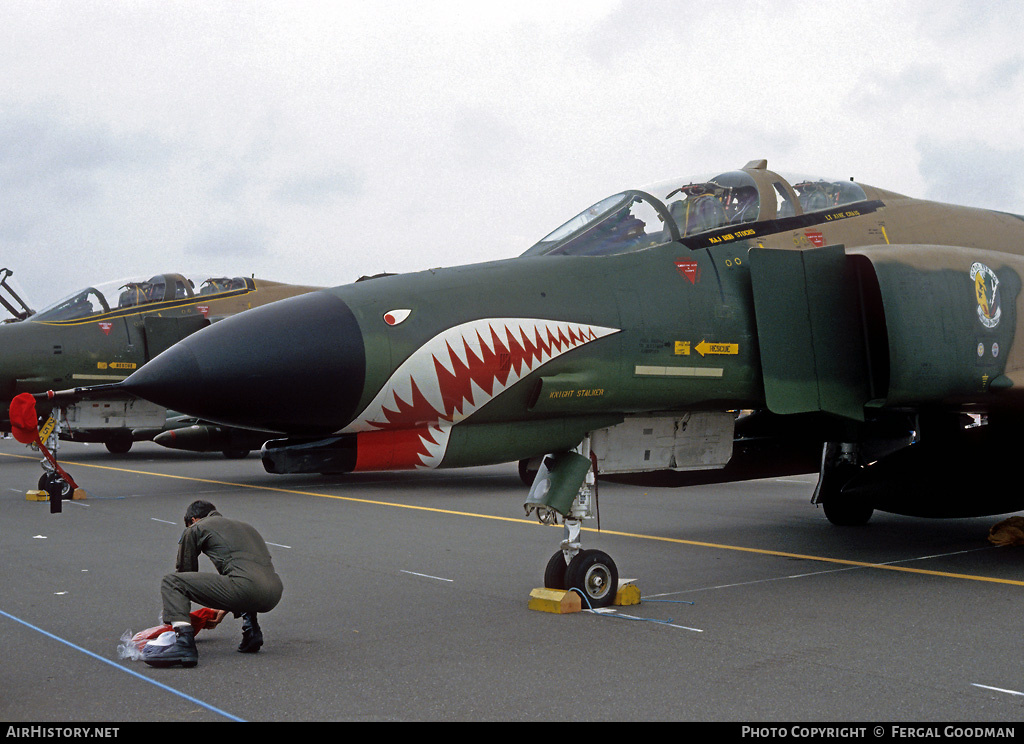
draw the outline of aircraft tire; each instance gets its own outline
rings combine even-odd
[[[853,497],[843,493],[843,487],[847,484],[860,472],[862,468],[849,464],[839,464],[829,469],[820,498],[824,513],[829,522],[837,526],[863,526],[870,520],[874,510],[872,506],[867,505]]]
[[[825,499],[822,504],[824,513],[829,522],[837,526],[862,526],[867,524],[873,515],[873,507],[848,500],[839,495],[834,494],[829,498]]]
[[[41,475],[38,482],[38,490],[44,491],[53,499],[58,498],[63,499],[67,499],[71,498],[72,490],[70,484],[61,477],[55,473],[46,472]]]
[[[569,587],[566,581],[567,565],[562,551],[558,550],[549,560],[545,569],[544,576],[544,587],[549,589],[562,590],[567,590]]]
[[[133,441],[130,435],[122,436],[116,434],[114,438],[103,443],[110,454],[126,454],[132,449]]]
[[[518,461],[518,470],[521,481],[527,486],[532,486],[533,483],[538,471],[537,469],[530,468],[530,459],[523,459]]]
[[[583,550],[574,557],[567,568],[566,580],[570,588],[580,590],[585,597],[584,608],[597,608],[610,606],[614,602],[618,587],[618,570],[613,560],[604,552],[597,550]]]

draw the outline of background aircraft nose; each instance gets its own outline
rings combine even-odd
[[[293,434],[322,434],[334,432],[350,421],[363,389],[365,362],[363,337],[351,309],[340,299],[323,290],[258,307],[220,321],[188,337],[144,365],[122,384],[128,391],[167,408],[222,424]]]

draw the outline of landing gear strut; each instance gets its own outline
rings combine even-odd
[[[59,446],[59,421],[52,414],[40,430],[35,397],[28,393],[21,393],[12,399],[10,406],[10,417],[12,433],[17,441],[31,446],[41,451],[44,457],[41,463],[44,471],[38,482],[39,491],[47,492],[51,513],[60,513],[62,502],[65,498],[73,498],[78,485],[74,481],[60,466],[54,454]]]
[[[545,456],[524,506],[527,514],[535,514],[540,522],[546,524],[557,524],[560,519],[565,528],[560,550],[551,556],[544,571],[544,583],[546,588],[577,591],[582,595],[585,605],[591,608],[607,607],[614,601],[618,588],[618,569],[610,556],[599,550],[582,550],[580,538],[583,520],[594,517],[593,502],[596,492],[596,479],[590,456],[589,438],[586,438],[577,452],[568,452]]]

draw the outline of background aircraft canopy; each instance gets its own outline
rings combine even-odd
[[[817,211],[866,199],[863,189],[851,181],[819,179],[802,176],[784,178],[766,170],[754,171],[763,175],[760,185],[748,170],[736,170],[709,177],[670,180],[637,190],[630,190],[603,199],[561,226],[526,251],[523,256],[550,255],[613,255],[634,251],[723,227]]]
[[[201,280],[196,291],[197,282],[180,274],[154,275],[146,280],[133,279],[108,282],[80,290],[45,308],[31,318],[35,321],[47,322],[77,320],[135,306],[193,298],[202,298],[236,290],[254,289],[254,285],[251,279],[239,277],[217,277]]]
[[[823,210],[837,206],[865,200],[866,196],[861,187],[852,181],[832,180],[802,176],[786,175],[798,196],[803,213]]]
[[[12,317],[0,319],[0,323],[6,323],[19,321],[31,316],[36,312],[29,307],[23,298],[25,296],[23,290],[12,281],[13,271],[7,268],[0,268],[0,304]]]

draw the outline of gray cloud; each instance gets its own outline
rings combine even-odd
[[[998,159],[1015,159],[1024,105],[1024,57],[1018,40],[1023,14],[1014,3],[985,5],[869,0],[847,5],[738,0],[726,6],[662,0],[524,0],[515,3],[431,2],[207,2],[166,5],[93,0],[86,3],[0,3],[0,73],[6,84],[0,104],[0,251],[37,298],[116,275],[164,271],[186,261],[216,270],[297,282],[346,280],[379,270],[405,271],[516,255],[580,209],[615,191],[675,176],[726,170],[763,156],[778,171],[848,175],[913,196],[938,194],[955,177],[964,189],[956,199],[987,198],[990,178],[971,180],[970,167],[1003,179],[1001,208],[1014,208],[1020,187]]]
[[[975,139],[958,139],[947,142],[923,138],[918,145],[920,156],[919,169],[926,183],[926,197],[936,200],[1016,213],[1024,213],[1024,177],[1020,165],[1024,160],[1024,147],[1000,147]]]
[[[150,168],[163,161],[167,155],[168,145],[150,133],[135,131],[115,132],[109,124],[72,121],[56,107],[38,107],[27,111],[7,102],[0,105],[0,177],[7,188],[20,188],[45,182],[56,185],[65,179],[83,185],[110,171]]]
[[[185,248],[186,255],[214,258],[231,258],[244,257],[249,259],[265,255],[268,251],[269,240],[266,230],[257,225],[245,224],[226,224],[202,229],[189,240]]]
[[[282,177],[279,184],[273,193],[275,199],[286,204],[313,206],[330,203],[338,199],[352,198],[363,193],[366,178],[355,169],[337,168],[326,171],[298,173]]]

